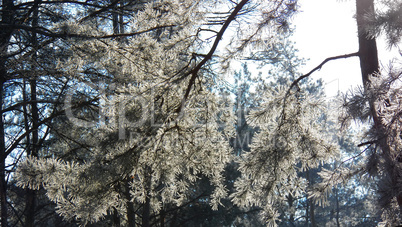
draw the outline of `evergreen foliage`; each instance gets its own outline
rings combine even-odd
[[[76,2],[48,6],[59,8],[60,15],[71,13],[71,18],[45,27],[26,29],[60,41],[69,55],[54,60],[54,70],[63,74],[69,79],[69,93],[65,94],[64,117],[55,123],[55,130],[49,138],[54,141],[50,145],[51,155],[46,157],[28,157],[20,164],[15,176],[20,186],[35,189],[43,188],[50,200],[57,204],[57,212],[69,221],[75,220],[84,225],[109,216],[115,224],[150,226],[154,222],[171,218],[167,223],[174,225],[178,219],[176,213],[165,214],[176,207],[182,208],[195,198],[208,204],[217,209],[222,198],[227,196],[223,175],[224,167],[231,160],[229,138],[234,135],[232,108],[229,100],[217,96],[215,92],[219,78],[207,72],[213,68],[206,64],[211,59],[226,29],[235,18],[242,24],[249,23],[244,15],[252,13],[259,16],[264,22],[250,27],[247,33],[237,27],[230,27],[242,32],[243,42],[232,42],[233,49],[222,55],[223,61],[230,62],[232,50],[239,53],[248,46],[258,44],[259,37],[275,27],[285,28],[287,17],[294,12],[293,1],[267,2],[263,4],[244,1],[228,4],[228,12],[210,14],[216,3],[198,1],[157,1],[140,4],[134,9],[131,1],[120,2],[115,1],[92,4]],[[206,54],[196,52],[199,47],[208,48],[208,42],[201,34],[215,30],[216,37]],[[201,180],[206,180],[213,188],[206,198],[197,184]],[[70,6],[83,5],[75,12],[63,10]],[[220,19],[214,15],[226,15]]]
[[[289,21],[298,9],[297,0],[258,1],[158,0],[44,1],[40,0],[24,1],[4,0],[1,5],[0,42],[0,190],[1,226],[196,226],[266,226],[374,225],[381,221],[390,225],[400,224],[401,190],[401,111],[400,67],[395,63],[387,70],[378,68],[375,39],[381,32],[385,33],[391,47],[398,45],[401,30],[399,1],[384,1],[385,10],[374,12],[372,0],[356,0],[360,50],[355,53],[329,58],[306,75],[300,75],[299,68],[303,63],[289,38],[292,33]],[[340,102],[341,109],[329,107],[326,102],[321,82],[306,78],[328,61],[352,56],[360,56],[364,86],[344,95]],[[354,137],[347,128],[357,120],[369,125],[360,137]],[[378,191],[379,207],[371,205],[373,191]],[[233,62],[246,62],[241,70],[233,73]],[[344,130],[339,132],[335,123],[335,114]],[[263,73],[253,75],[257,65]],[[224,80],[227,75],[233,80],[233,85]]]

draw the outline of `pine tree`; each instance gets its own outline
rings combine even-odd
[[[50,147],[54,151],[49,158],[28,157],[19,167],[16,176],[20,185],[34,189],[43,187],[51,200],[57,203],[58,212],[68,220],[78,220],[83,224],[98,221],[107,215],[114,224],[123,224],[135,217],[131,212],[136,209],[143,217],[134,221],[146,227],[160,217],[167,217],[165,211],[170,207],[180,207],[190,199],[192,185],[202,177],[206,177],[214,189],[207,201],[214,209],[218,208],[220,201],[227,193],[224,187],[222,172],[230,157],[230,147],[227,139],[233,135],[232,127],[221,127],[222,123],[231,125],[233,118],[229,112],[220,108],[227,105],[215,95],[213,88],[218,78],[212,78],[206,72],[214,68],[205,63],[213,60],[217,47],[230,23],[246,12],[261,13],[262,22],[242,35],[245,39],[238,43],[232,42],[232,49],[239,53],[246,47],[259,42],[259,37],[269,28],[278,26],[284,29],[287,17],[294,12],[293,2],[267,2],[261,5],[244,0],[237,3],[229,3],[230,9],[221,20],[207,14],[215,7],[196,1],[157,1],[144,4],[127,17],[119,13],[116,20],[116,7],[120,12],[125,2],[104,2],[100,5],[84,4],[84,10],[76,13],[80,18],[79,23],[66,22],[46,30],[32,29],[40,34],[58,39],[62,37],[70,55],[64,59],[57,59],[55,68],[73,79],[68,85],[75,90],[66,95],[65,115],[73,124],[68,127],[60,120],[60,129],[68,140],[60,141]],[[193,53],[208,42],[200,36],[200,32],[209,32],[216,28],[216,35],[206,54]],[[122,20],[126,26],[117,33],[113,22]],[[235,56],[229,52],[221,56],[227,62]],[[111,15],[112,21],[105,19],[104,14]],[[171,221],[174,224],[175,217],[173,213]],[[78,150],[69,148],[77,145]],[[99,75],[104,81],[99,82]]]
[[[359,57],[363,86],[344,96],[340,119],[342,125],[347,127],[352,120],[356,120],[370,124],[369,130],[366,130],[359,146],[363,148],[355,158],[366,157],[357,165],[353,165],[349,169],[342,164],[333,171],[324,171],[319,174],[325,180],[316,186],[312,192],[313,197],[319,198],[329,193],[331,187],[345,182],[357,174],[372,177],[377,180],[378,186],[379,204],[383,213],[382,218],[385,224],[393,226],[400,224],[400,209],[401,205],[399,180],[400,176],[399,158],[399,112],[398,95],[400,87],[397,81],[401,70],[394,64],[389,68],[393,70],[381,69],[378,60],[376,40],[379,31],[385,31],[390,45],[396,45],[398,41],[394,36],[399,33],[400,22],[396,12],[400,9],[398,1],[383,1],[389,6],[394,6],[384,13],[375,10],[375,3],[371,0],[356,0],[356,15],[358,32],[359,52],[327,58],[320,65],[307,74],[301,76],[294,82],[296,83],[310,75],[329,61],[349,57]]]

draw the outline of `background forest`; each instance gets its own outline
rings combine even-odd
[[[306,61],[300,57],[291,38],[295,28],[291,24],[294,15],[301,10],[301,0],[217,0],[3,0],[1,4],[0,35],[0,190],[0,222],[2,227],[21,226],[329,226],[396,226],[402,224],[402,128],[401,53],[388,65],[380,65],[376,42],[379,37],[385,37],[390,49],[399,49],[402,26],[402,2],[398,0],[356,0],[356,19],[358,51],[328,57],[305,75],[299,71]],[[349,76],[361,78],[362,84],[330,100],[326,98],[322,81],[309,78],[324,65],[343,58],[359,58],[361,74]]]

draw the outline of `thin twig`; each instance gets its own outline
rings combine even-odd
[[[316,71],[321,69],[327,62],[334,60],[345,58],[354,57],[359,56],[359,52],[356,52],[354,53],[342,55],[326,58],[323,62],[306,74],[303,75],[298,78],[294,81],[293,82],[290,87],[288,91],[288,93],[289,93],[291,89],[295,86],[303,79],[310,76],[310,75]]]
[[[306,74],[303,75],[294,80],[287,91],[285,96],[284,98],[282,112],[282,118],[285,118],[285,109],[287,98],[288,98],[293,87],[297,86],[300,81],[305,78],[310,76],[310,75],[316,71],[321,69],[326,63],[330,61],[339,59],[352,57],[359,56],[359,52],[355,52],[350,54],[340,55],[332,57],[327,58],[316,67]]]
[[[202,61],[195,66],[188,75],[191,75],[191,77],[183,98],[182,102],[177,110],[178,114],[181,110],[182,109],[185,102],[187,100],[193,85],[201,68],[211,59],[218,46],[218,45],[230,23],[234,20],[242,8],[247,4],[249,0],[242,0],[235,8],[223,25],[220,30],[216,35],[215,41],[214,42],[210,50],[206,56],[202,59]]]

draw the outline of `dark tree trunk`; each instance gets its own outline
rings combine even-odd
[[[378,72],[379,67],[376,41],[375,38],[369,36],[369,35],[365,28],[366,27],[365,16],[374,14],[374,0],[356,0],[356,16],[358,28],[359,53],[361,72],[364,86],[365,86],[367,90],[370,83],[369,76],[370,75]]]
[[[312,227],[316,227],[317,226],[315,216],[315,204],[313,200],[314,199],[309,199],[307,198],[306,204],[307,202],[306,213],[306,225],[309,226],[310,222]],[[310,170],[307,170],[306,173],[306,178],[309,183],[309,185],[313,185],[314,183],[314,181],[310,175]]]
[[[0,204],[1,212],[1,225],[2,227],[6,227],[8,226],[7,217],[8,217],[7,212],[7,186],[6,175],[5,162],[7,155],[6,156],[5,143],[5,135],[3,117],[1,114],[0,119],[0,200],[1,206]],[[4,64],[5,63],[1,62],[0,77],[0,111],[2,111],[4,93],[5,73]]]
[[[31,143],[27,144],[31,147],[27,149],[27,155],[37,157],[38,155],[39,146],[38,144],[39,140],[38,125],[39,120],[38,107],[36,102],[37,98],[37,87],[36,80],[34,79],[30,81],[31,97],[31,104],[32,126],[35,130],[32,131]],[[35,204],[36,194],[35,190],[27,189],[26,211],[25,218],[26,218],[25,223],[25,227],[34,227],[35,215]]]
[[[150,225],[150,196],[148,192],[147,194],[149,195],[147,195],[145,203],[143,204],[142,221],[142,227],[149,227]]]
[[[317,225],[315,217],[315,204],[313,200],[309,200],[310,204],[310,214],[311,226],[313,227],[317,227]]]
[[[164,210],[163,209],[162,207],[160,218],[160,227],[165,227],[165,217],[166,215]]]
[[[1,220],[0,222],[2,227],[8,227],[7,196],[6,165],[5,161],[7,157],[5,146],[5,132],[4,127],[3,114],[0,114],[0,203],[1,215],[0,213]],[[7,71],[5,67],[6,61],[6,57],[8,44],[11,37],[12,32],[11,28],[7,29],[3,28],[0,32],[0,111],[2,112],[3,108],[4,98],[4,85],[7,79]],[[2,24],[13,24],[14,20],[13,18],[14,10],[14,4],[13,0],[2,0],[1,20]]]
[[[150,225],[150,214],[151,210],[150,203],[151,202],[150,199],[151,181],[152,174],[151,173],[151,169],[148,165],[145,169],[145,178],[146,176],[145,182],[146,180],[145,184],[147,193],[145,203],[143,204],[142,217],[142,227],[149,227]]]
[[[113,7],[112,19],[113,29],[113,33],[116,34],[120,34],[124,33],[124,22],[123,11],[122,7],[124,6],[124,0],[121,0],[120,2]]]
[[[38,107],[36,102],[37,100],[37,82],[34,76],[30,81],[30,88],[31,94],[30,92],[31,106],[31,117],[33,132],[32,130],[31,142],[28,143],[27,154],[28,155],[36,157],[38,156],[39,146],[39,135],[38,131],[39,117],[39,112]],[[28,227],[34,227],[35,217],[35,204],[36,194],[35,190],[27,189],[27,193],[25,221],[25,225]],[[38,22],[39,13],[38,9],[41,0],[35,0],[33,5],[32,22],[32,27],[38,27]],[[38,42],[36,33],[32,33],[31,42],[34,49],[38,49]],[[32,65],[32,71],[35,72],[36,66]],[[35,52],[32,57],[34,59],[38,57]]]
[[[33,216],[28,214],[32,212],[31,207],[33,206],[35,197],[34,199],[35,194],[34,194],[33,190],[32,190],[28,188],[26,190],[26,197],[25,218],[25,226],[33,226]],[[24,118],[24,126],[26,131],[29,131],[30,129],[29,123],[31,119],[29,114],[28,111],[28,105],[26,104],[23,106]],[[26,153],[27,155],[31,155],[32,151],[31,137],[29,132],[26,136]],[[27,103],[29,101],[27,93],[27,82],[24,78],[23,91],[23,99],[24,103]]]
[[[339,213],[340,215],[339,199],[338,189],[336,188],[335,187],[335,191],[336,205],[336,221],[337,227],[340,227],[340,218]]]
[[[113,227],[120,227],[121,223],[120,224],[120,219],[118,210],[115,208],[114,207],[112,217]]]
[[[135,215],[134,204],[135,203],[131,202],[130,188],[130,184],[129,186],[130,179],[127,179],[126,182],[126,187],[125,194],[126,192],[126,197],[127,203],[126,201],[127,218],[127,222],[128,222],[127,226],[130,227],[135,227]]]

